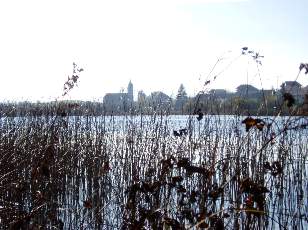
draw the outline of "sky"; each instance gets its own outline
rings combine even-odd
[[[182,82],[188,94],[192,96],[201,90],[220,88],[232,91],[240,84],[251,84],[261,89],[277,88],[283,81],[296,79],[300,63],[308,63],[308,32],[307,28],[308,18],[308,0],[157,0],[153,1],[143,0],[27,0],[0,1],[0,101],[21,101],[25,100],[40,101],[60,99],[102,100],[105,93],[125,91],[130,79],[134,85],[134,93],[143,90],[147,95],[154,91],[162,91],[174,97]],[[64,83],[72,72],[74,62],[84,70],[80,75],[78,85],[65,98],[61,97]],[[262,65],[257,65],[251,57],[241,55],[241,47],[246,47],[263,55]],[[297,79],[304,87],[308,84],[308,76],[301,73]],[[204,82],[208,80],[212,82],[204,87]]]

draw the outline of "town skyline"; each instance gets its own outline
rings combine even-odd
[[[110,92],[106,93],[103,97],[108,96],[113,94],[118,95],[123,94],[127,94],[129,90],[130,91],[131,96],[129,97],[133,98],[133,101],[138,101],[138,93],[142,93],[146,96],[151,96],[152,93],[161,92],[167,95],[171,98],[176,98],[178,91],[181,86],[183,86],[186,94],[187,94],[187,97],[195,97],[195,96],[202,91],[200,91],[193,95],[190,95],[187,93],[185,85],[182,83],[180,84],[176,93],[174,94],[169,95],[163,91],[157,90],[151,91],[153,92],[146,93],[141,89],[135,89],[134,91],[133,83],[130,79],[126,90],[123,86],[118,92]],[[226,93],[232,94],[237,92],[239,87],[249,86],[250,87],[251,86],[257,90],[262,91],[262,90],[266,91],[275,90],[280,90],[283,86],[284,85],[288,84],[292,85],[293,83],[298,87],[300,87],[303,92],[303,96],[307,91],[308,93],[308,85],[303,85],[296,81],[291,80],[287,80],[280,85],[276,88],[265,88],[261,89],[257,87],[252,84],[246,84],[244,83],[237,86],[234,91],[232,91],[222,88],[208,88],[202,92],[204,92],[204,94],[212,93],[216,91],[223,91]],[[132,89],[128,90],[129,87],[133,88]]]

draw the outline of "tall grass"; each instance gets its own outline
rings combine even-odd
[[[170,227],[174,229],[204,228],[229,229],[286,229],[291,228],[304,229],[307,223],[307,141],[308,137],[306,129],[277,130],[287,122],[291,126],[289,118],[278,119],[275,125],[262,131],[252,127],[247,133],[242,122],[243,118],[238,116],[205,116],[200,122],[194,117],[154,116],[116,117],[112,116],[94,117],[45,117],[1,118],[0,148],[1,152],[0,167],[0,221],[2,228],[23,229],[31,228],[64,229],[134,229],[150,228],[159,229]],[[190,125],[187,135],[174,136],[172,131],[186,127],[188,119]],[[274,140],[271,136],[274,131],[277,136]]]

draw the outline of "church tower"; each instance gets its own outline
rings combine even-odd
[[[133,94],[133,85],[131,81],[130,80],[127,88],[127,93],[129,101],[133,102],[134,99]]]

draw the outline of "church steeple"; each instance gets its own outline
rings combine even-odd
[[[134,98],[133,95],[133,85],[130,79],[127,89],[128,100],[129,99],[132,103]]]

